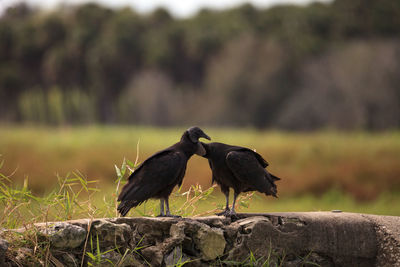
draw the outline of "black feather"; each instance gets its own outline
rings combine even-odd
[[[161,151],[156,153],[147,159],[130,175],[128,183],[123,187],[118,197],[118,201],[121,201],[117,209],[122,216],[126,215],[130,209],[136,207],[150,198],[167,199],[175,186],[181,184],[185,174],[187,162],[192,155],[198,151],[199,142],[193,136],[198,138],[207,136],[200,128],[193,127],[186,131],[179,142]],[[189,138],[189,133],[193,134]]]
[[[250,149],[242,147],[229,145],[221,143],[202,143],[206,151],[206,155],[203,156],[208,159],[210,167],[212,171],[212,181],[221,186],[221,189],[228,199],[229,195],[229,188],[233,188],[236,195],[242,193],[240,192],[256,191],[277,197],[277,187],[275,182],[281,179],[268,172],[265,168],[269,165],[267,162],[262,156]]]

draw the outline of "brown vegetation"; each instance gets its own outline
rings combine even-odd
[[[372,134],[360,133],[335,133],[331,132],[307,134],[294,134],[271,132],[256,132],[249,130],[220,130],[206,129],[214,141],[221,141],[256,149],[270,164],[270,172],[279,174],[282,180],[278,182],[278,191],[280,196],[290,196],[310,193],[320,195],[334,188],[348,193],[360,200],[373,199],[384,191],[400,191],[400,167],[398,163],[400,156],[399,133]],[[116,179],[114,165],[120,165],[124,157],[134,161],[136,157],[136,145],[139,139],[139,162],[155,152],[177,141],[182,129],[122,128],[101,128],[68,128],[60,130],[17,128],[6,128],[0,134],[0,152],[5,162],[1,172],[6,175],[16,172],[12,178],[21,182],[25,176],[29,178],[29,185],[37,192],[42,192],[56,182],[56,172],[63,176],[72,171],[78,170],[90,180],[98,180],[111,183]],[[205,159],[193,155],[188,164],[186,176],[184,180],[184,190],[197,183],[206,189],[211,185],[211,172]]]

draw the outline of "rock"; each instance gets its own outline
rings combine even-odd
[[[49,238],[50,242],[52,248],[56,248],[71,249],[79,247],[83,243],[86,238],[87,232],[84,228],[78,226],[63,222],[59,222],[47,228],[41,230],[40,233],[43,234]]]
[[[300,259],[296,259],[292,260],[286,260],[284,264],[284,267],[293,267],[304,266],[304,264],[302,264],[302,260]]]
[[[190,261],[190,258],[182,252],[182,248],[176,247],[171,251],[171,252],[164,257],[164,262],[167,267],[170,266],[181,266],[178,264],[182,264],[186,262],[186,263]]]
[[[201,228],[200,228],[195,236],[194,240],[198,248],[201,252],[201,258],[205,260],[215,260],[218,256],[222,256],[224,253],[226,242],[224,237],[223,230],[216,228],[212,228],[207,225],[203,224]]]
[[[376,233],[378,246],[378,253],[376,262],[376,266],[381,266],[385,267],[394,266],[400,266],[400,217],[396,216],[387,216],[367,215],[363,216],[371,220],[375,226]]]
[[[113,223],[107,220],[98,220],[92,223],[92,228],[93,226],[92,238],[96,238],[96,235],[98,235],[101,246],[106,247],[110,246],[114,248],[117,246],[125,246],[129,239],[131,228],[130,226],[124,223],[118,224]]]
[[[170,237],[176,238],[182,240],[185,236],[185,223],[183,222],[179,222],[176,224],[171,225],[169,235],[170,233]]]
[[[74,255],[70,253],[63,253],[54,257],[60,260],[64,266],[69,267],[77,267],[81,266],[81,263],[79,259]]]
[[[147,260],[153,265],[161,265],[164,259],[164,255],[166,255],[169,251],[174,250],[182,243],[185,238],[185,234],[184,230],[185,230],[186,223],[182,221],[175,224],[171,225],[169,234],[169,238],[167,238],[162,242],[161,242],[156,245],[145,248],[140,251]]]
[[[317,259],[321,262],[326,262],[325,266],[333,265],[338,266],[369,266],[373,265],[377,252],[376,238],[374,228],[370,221],[357,214],[341,213],[316,212],[314,213],[290,213],[274,214],[275,217],[281,215],[281,219],[273,222],[269,216],[259,216],[242,219],[232,223],[230,227],[237,229],[237,235],[230,251],[228,259],[237,260],[241,260],[245,259],[250,251],[257,257],[267,257],[270,251],[277,255],[287,255],[291,254],[297,257],[304,257],[314,252],[320,255],[324,255],[323,259]]]
[[[33,250],[28,248],[20,248],[17,250],[17,254],[15,258],[15,261],[19,263],[27,263],[28,258],[30,258],[33,254]]]
[[[104,266],[110,266],[109,261],[121,266],[143,266],[140,264],[148,264],[152,266],[177,265],[186,261],[185,266],[199,267],[224,264],[230,261],[257,266],[261,265],[268,259],[269,265],[292,266],[400,266],[400,217],[368,215],[364,214],[323,212],[308,212],[302,213],[239,214],[235,219],[215,216],[199,218],[122,218],[89,220],[85,219],[67,222],[35,224],[34,230],[38,229],[43,238],[39,235],[38,242],[50,240],[52,249],[51,254],[65,266],[80,266],[80,258],[87,233],[85,229],[91,224],[91,236],[94,243],[98,235]],[[42,262],[38,253],[33,256],[34,248],[30,242],[25,242],[29,248],[12,249],[13,260],[24,266],[31,266],[33,257],[36,262]],[[0,241],[0,263],[8,246]],[[22,233],[25,229],[8,230]],[[121,255],[122,251],[128,251],[126,256]],[[89,252],[91,247],[89,242],[86,247]],[[118,246],[118,250],[108,251]],[[49,225],[49,229],[42,229]]]
[[[128,253],[124,255],[119,254],[117,251],[111,251],[106,253],[101,256],[102,260],[102,262],[101,263],[96,265],[97,266],[102,266],[106,267],[111,266],[109,267],[117,266],[124,267],[131,266],[135,266],[139,267],[144,265],[139,261],[130,253]]]
[[[131,226],[130,237],[131,237],[130,244],[131,247],[137,247],[135,246],[146,247],[153,246],[164,242],[168,237],[170,233],[170,227],[180,221],[176,218],[151,218],[139,217],[137,218],[120,218],[112,220],[118,223],[126,223]]]
[[[159,247],[155,246],[150,246],[152,247],[148,247],[141,250],[141,254],[145,257],[150,264],[150,266],[160,266],[162,265],[164,256],[162,252]]]
[[[0,239],[0,263],[5,262],[5,254],[8,249],[9,244],[6,240]]]
[[[206,224],[211,227],[221,228],[231,223],[231,219],[230,217],[220,216],[210,216],[208,217],[197,217],[192,221],[195,221]]]
[[[232,224],[229,230],[231,237],[232,233],[236,233],[236,239],[234,240],[233,247],[229,253],[228,260],[238,261],[241,262],[246,260],[251,252],[257,259],[262,258],[267,259],[272,252],[272,243],[274,228],[272,224],[268,218],[264,217],[250,217],[252,218],[241,219]]]
[[[313,252],[303,257],[303,265],[307,263],[311,263],[311,265],[315,266],[315,265],[327,267],[331,267],[335,266],[332,260],[328,257],[324,257],[316,253]]]
[[[203,261],[202,260],[197,258],[198,259],[192,259],[192,260],[185,263],[184,266],[187,267],[209,267],[211,263]],[[212,265],[210,266],[225,266],[220,264],[216,263],[218,264]]]

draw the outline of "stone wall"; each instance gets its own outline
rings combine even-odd
[[[43,224],[37,224],[35,228],[37,240],[49,244],[51,257],[49,262],[55,266],[85,266],[89,264],[105,266],[178,266],[186,261],[185,266],[227,266],[236,265],[261,266],[265,263],[271,264],[267,266],[400,266],[400,217],[382,216],[336,212],[312,212],[304,213],[239,214],[236,218],[217,217],[185,218],[118,218],[87,220],[89,219]],[[33,253],[33,247],[21,248],[16,252],[7,250],[7,242],[0,240],[0,267],[3,260],[3,266],[15,266]]]

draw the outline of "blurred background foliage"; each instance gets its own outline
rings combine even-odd
[[[113,9],[93,3],[71,6],[63,6],[51,11],[39,10],[21,3],[7,9],[0,18],[0,121],[8,123],[30,123],[46,125],[108,124],[185,125],[195,122],[205,125],[309,130],[323,128],[380,130],[398,128],[400,123],[400,2],[389,0],[336,0],[328,3],[314,3],[304,6],[280,5],[265,9],[256,8],[250,4],[220,11],[204,9],[191,18],[175,18],[166,9],[160,8],[149,14],[140,14],[129,8]]]

